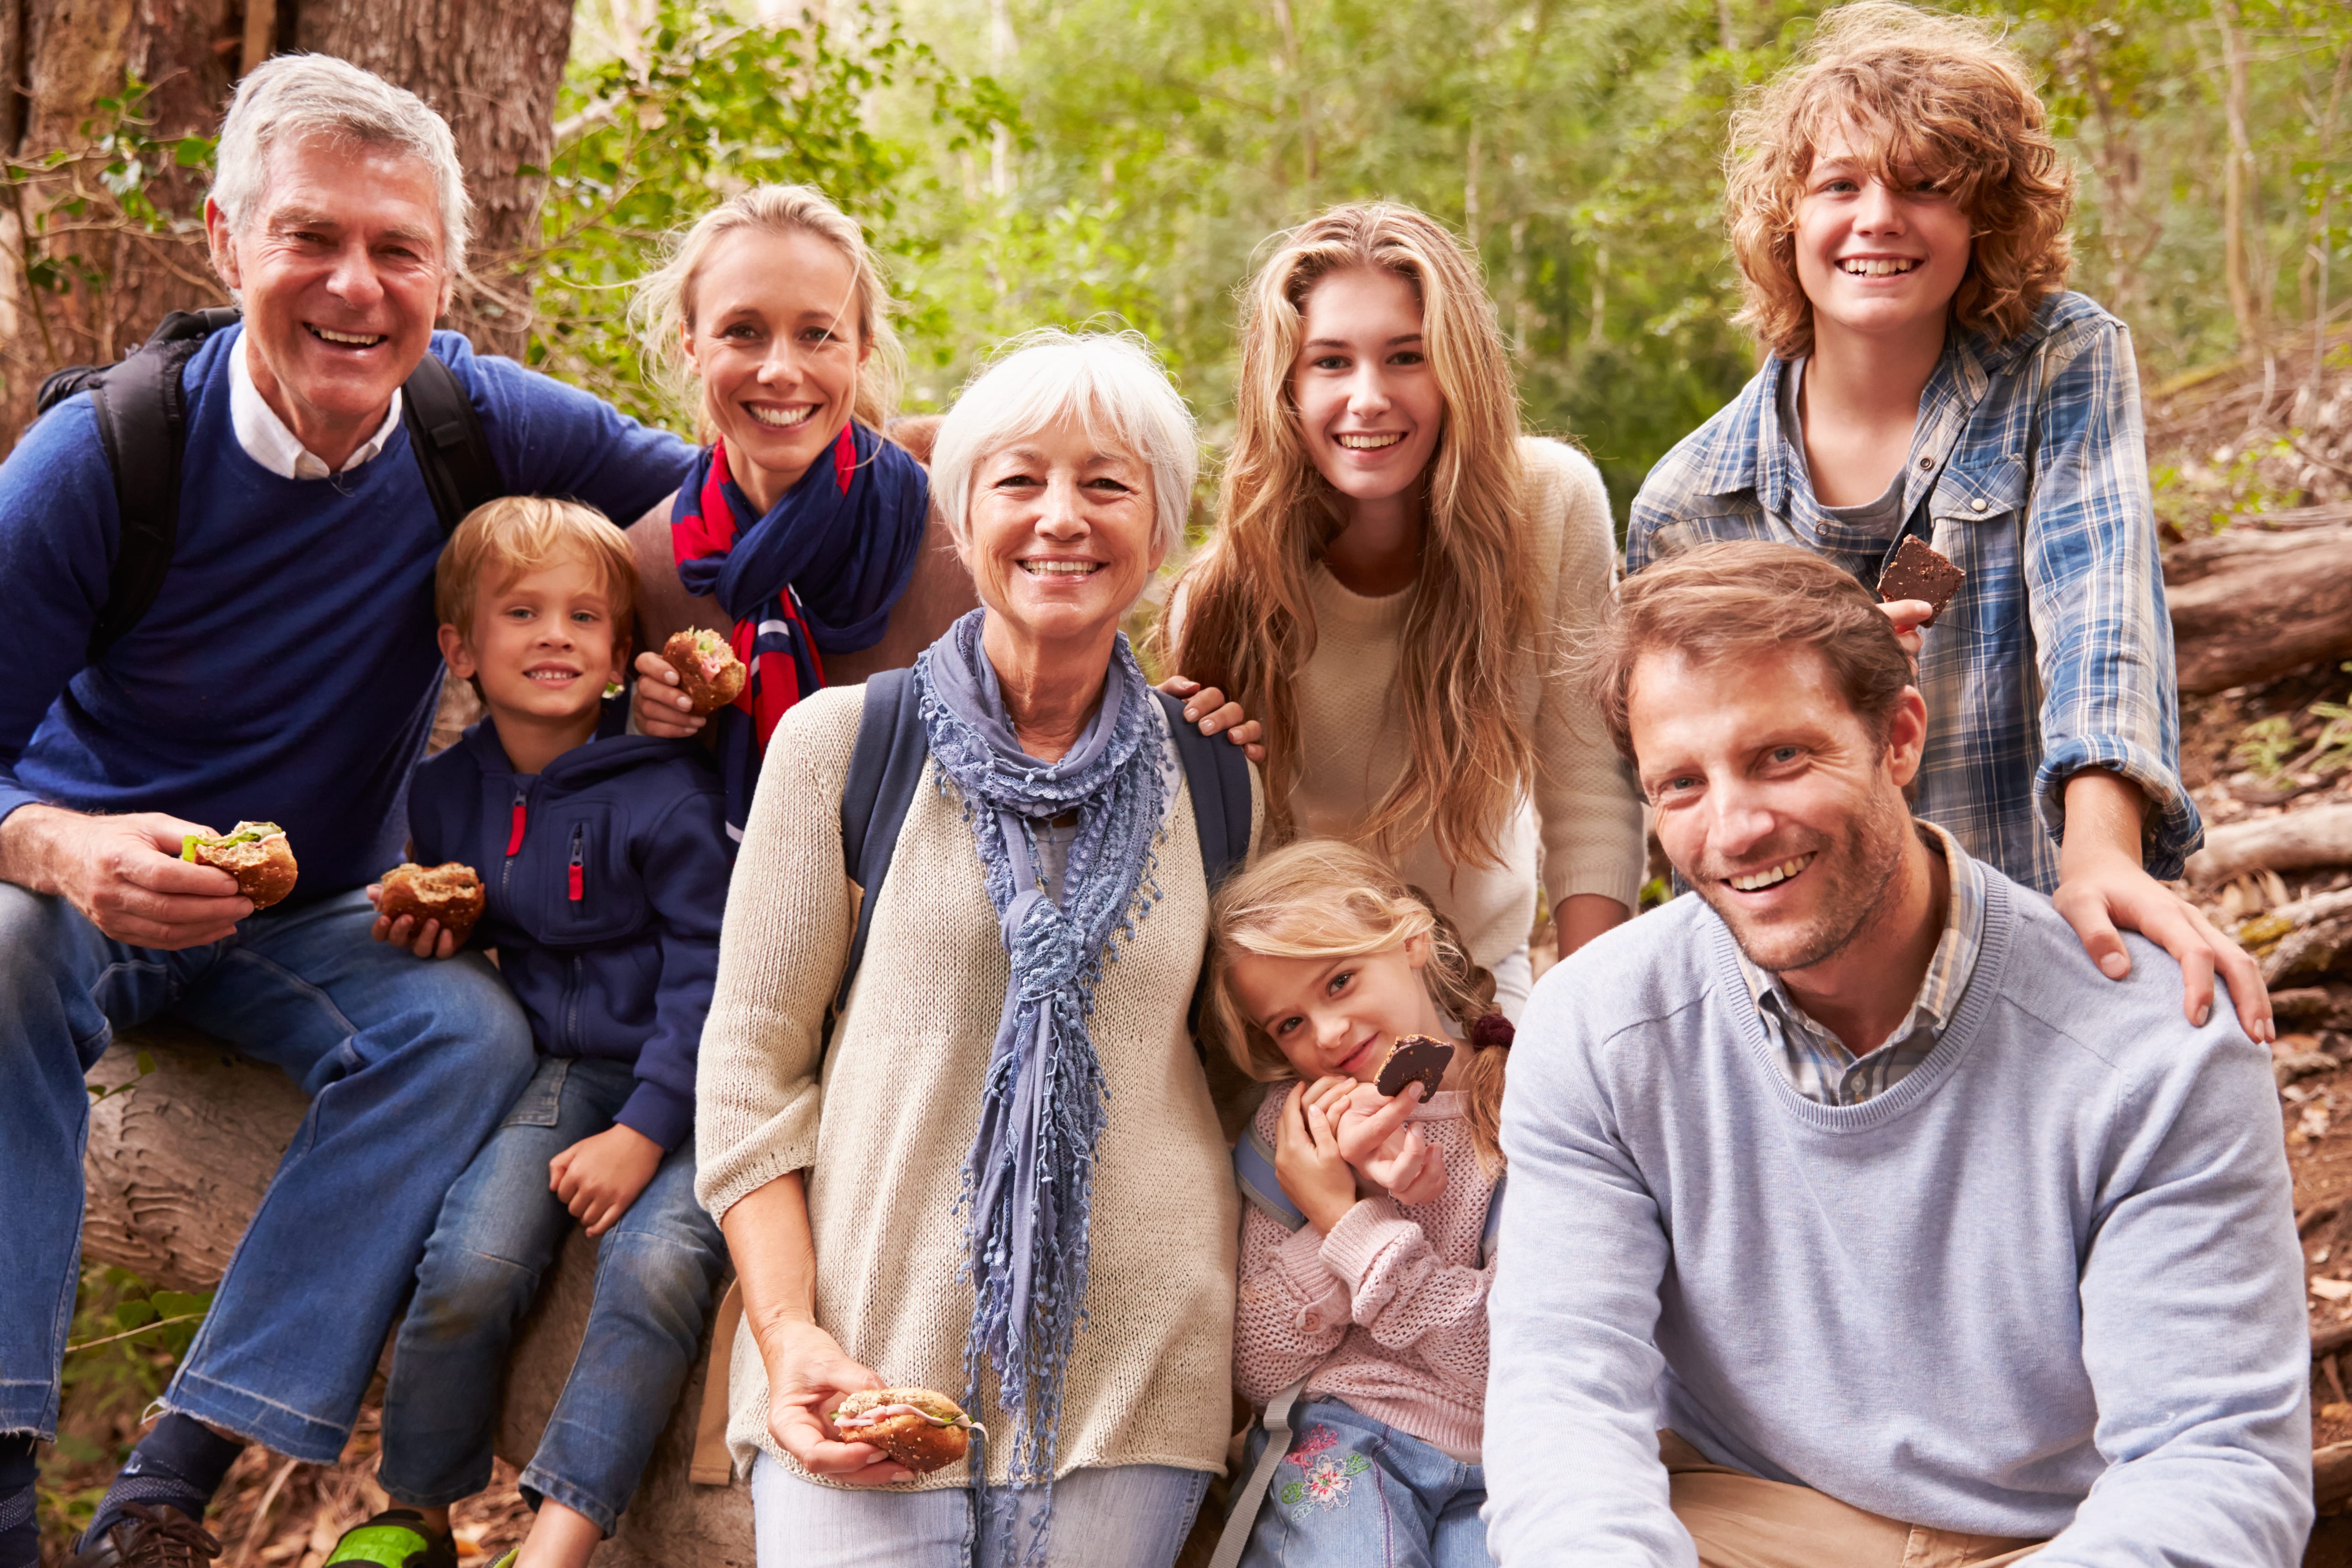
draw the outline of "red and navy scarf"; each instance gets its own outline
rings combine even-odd
[[[693,595],[716,597],[734,623],[731,646],[750,674],[735,705],[715,715],[730,833],[740,837],[767,742],[786,710],[824,683],[823,656],[873,647],[911,577],[928,517],[928,475],[904,450],[853,421],[767,514],[760,516],[730,475],[723,440],[704,451],[677,497],[672,518],[673,550],[683,585]]]

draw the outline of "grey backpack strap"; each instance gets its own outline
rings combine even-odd
[[[1234,1500],[1209,1568],[1236,1568],[1276,1472],[1289,1448],[1291,1414],[1306,1385],[1304,1378],[1276,1394],[1266,1406],[1264,1423],[1268,1436],[1258,1461]]]
[[[866,683],[863,710],[843,792],[841,820],[845,873],[863,891],[852,942],[834,1005],[835,1015],[845,1005],[866,949],[879,893],[928,756],[928,742],[911,669],[879,671]]]

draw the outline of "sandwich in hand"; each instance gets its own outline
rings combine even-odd
[[[709,629],[699,628],[675,634],[665,643],[661,655],[678,672],[681,691],[690,700],[693,712],[703,716],[734,702],[742,692],[749,672],[722,635]]]
[[[965,1458],[971,1431],[982,1430],[953,1400],[934,1391],[917,1387],[898,1387],[852,1393],[833,1414],[833,1424],[845,1441],[874,1444],[908,1468],[919,1474],[938,1469]]]
[[[383,874],[376,908],[386,920],[413,917],[421,924],[425,920],[437,921],[457,946],[465,944],[486,905],[486,889],[472,867],[451,861],[433,868],[406,862]]]
[[[236,879],[238,892],[249,900],[257,910],[278,903],[295,886],[299,870],[284,831],[275,824],[243,821],[225,835],[192,834],[184,836],[181,858],[186,862],[213,867],[228,872]]]

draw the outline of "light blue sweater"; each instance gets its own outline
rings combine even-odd
[[[1692,1542],[1671,1512],[1655,1434],[1668,1426],[1714,1459],[1913,1524],[2002,1536],[2056,1537],[2036,1564],[2200,1564],[2240,1568],[2297,1564],[2312,1515],[2303,1271],[2268,1054],[2242,1036],[2225,999],[2200,1031],[2183,1021],[2178,966],[2135,937],[2130,980],[2103,979],[2048,902],[1989,868],[1984,949],[1951,1028],[1927,1059],[1896,1087],[1856,1108],[1826,1108],[1798,1096],[1772,1056],[1720,920],[1691,895],[1610,933],[1554,970],[1537,986],[1513,1049],[1501,1132],[1510,1174],[1493,1295],[1486,1458],[1490,1547],[1504,1566],[1696,1564]]]

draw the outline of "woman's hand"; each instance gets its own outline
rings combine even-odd
[[[456,941],[436,918],[427,917],[420,921],[410,914],[389,920],[379,913],[370,931],[371,940],[409,949],[416,957],[426,959],[447,959],[457,950]],[[364,892],[372,906],[380,906],[381,884],[369,884]]]
[[[1886,614],[1893,625],[1903,650],[1916,663],[1923,646],[1922,626],[1937,614],[1934,606],[1926,601],[1904,600],[1882,603],[1878,607]]]
[[[1213,736],[1223,731],[1233,743],[1242,745],[1249,761],[1263,764],[1265,756],[1261,722],[1246,718],[1238,701],[1228,701],[1217,688],[1202,688],[1199,682],[1179,676],[1163,680],[1157,689],[1166,694],[1186,700],[1183,710],[1185,720],[1196,723],[1203,735]]]
[[[705,728],[707,717],[693,713],[690,701],[682,691],[677,670],[662,656],[650,651],[638,654],[634,664],[638,676],[633,699],[633,710],[639,731],[651,737],[668,739],[690,738]]]
[[[658,1170],[665,1153],[660,1145],[633,1128],[617,1123],[604,1131],[582,1140],[556,1154],[550,1163],[550,1187],[592,1237],[601,1237],[624,1215]]]
[[[913,1474],[874,1444],[843,1441],[830,1416],[849,1394],[887,1386],[872,1370],[846,1355],[833,1336],[810,1321],[772,1322],[758,1338],[769,1377],[770,1431],[781,1447],[813,1475],[853,1486],[881,1486],[909,1480]]]
[[[1312,1085],[1295,1085],[1286,1099],[1277,1130],[1275,1164],[1280,1186],[1319,1234],[1328,1234],[1357,1202],[1355,1173],[1340,1152],[1332,1121],[1333,1107],[1344,1101],[1352,1079],[1327,1077]]]

